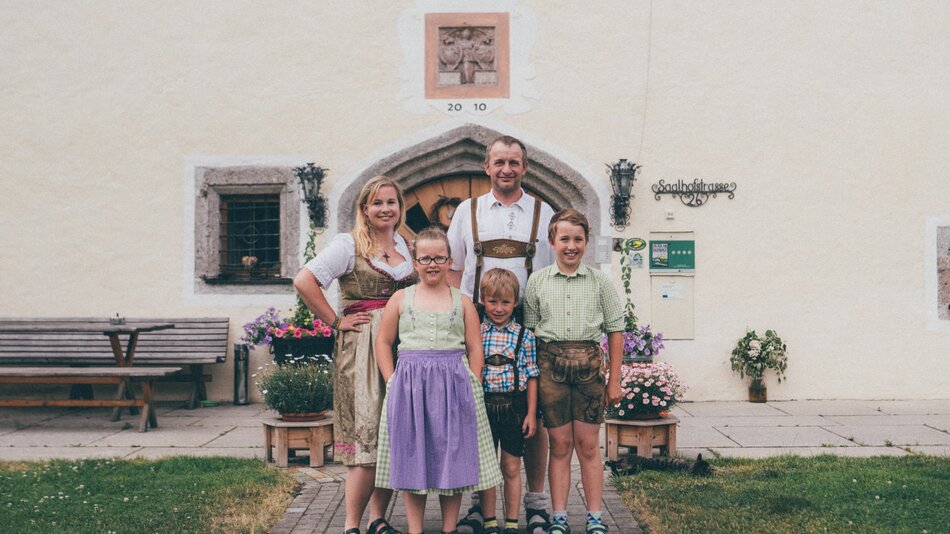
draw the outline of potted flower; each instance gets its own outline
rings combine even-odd
[[[762,379],[766,369],[772,369],[776,371],[779,383],[784,377],[784,373],[787,367],[786,345],[778,335],[772,330],[767,330],[764,336],[760,336],[753,330],[748,332],[738,342],[733,351],[730,359],[732,370],[739,373],[742,378],[746,376],[750,377],[749,402],[767,402],[767,391]]]
[[[307,421],[318,420],[325,417],[333,402],[333,379],[328,357],[320,358],[292,357],[283,365],[271,363],[259,368],[259,372],[254,375],[256,384],[267,407],[280,413],[282,418],[287,421]]]
[[[647,419],[663,417],[667,411],[682,399],[688,388],[679,378],[668,363],[661,362],[623,364],[621,371],[621,386],[623,396],[618,404],[607,407],[606,418],[611,419],[626,420]]]
[[[654,362],[653,358],[665,347],[662,333],[652,331],[649,325],[638,325],[631,296],[631,268],[629,262],[629,255],[632,250],[632,240],[627,240],[622,250],[621,262],[621,276],[626,296],[625,317],[625,330],[623,334],[623,364],[621,368],[621,385],[623,397],[619,403],[606,408],[607,419],[623,420],[646,419],[662,417],[671,407],[681,400],[687,389],[668,363]],[[608,349],[607,336],[603,336],[601,346],[605,351]]]
[[[244,335],[241,340],[250,348],[262,345],[268,345],[277,363],[281,364],[291,356],[328,356],[332,354],[333,344],[332,328],[310,314],[298,318],[299,311],[289,319],[282,318],[277,310],[271,306],[261,315],[244,325]]]

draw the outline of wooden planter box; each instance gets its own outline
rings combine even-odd
[[[635,420],[631,421],[611,419],[605,421],[607,444],[607,454],[608,460],[616,461],[619,456],[619,447],[636,448],[636,456],[651,457],[654,446],[660,448],[663,455],[668,456],[676,455],[676,431],[678,419],[672,415],[667,417],[647,420]]]
[[[274,461],[276,455],[276,466],[281,467],[287,467],[291,450],[309,450],[310,455],[309,462],[309,467],[320,467],[324,465],[324,448],[333,444],[333,416],[318,421],[308,422],[289,422],[276,418],[270,418],[262,420],[264,433],[264,457],[266,464]]]
[[[301,338],[275,338],[271,345],[271,350],[274,355],[274,360],[278,365],[282,365],[289,355],[296,357],[299,356],[307,356],[326,355],[332,358],[335,338],[334,336],[323,338],[315,338],[311,337]]]

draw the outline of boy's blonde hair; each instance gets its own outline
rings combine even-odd
[[[363,210],[377,195],[379,190],[383,187],[393,187],[396,193],[399,209],[399,217],[395,225],[396,233],[400,229],[404,220],[405,201],[400,187],[390,178],[381,175],[372,178],[362,187],[357,198],[356,207],[356,223],[352,233],[354,239],[356,254],[361,257],[368,259],[375,257],[381,250],[374,233],[370,227],[369,222]]]
[[[548,234],[549,242],[553,243],[557,229],[557,223],[562,222],[566,222],[583,228],[585,239],[589,241],[589,230],[590,226],[587,218],[582,213],[575,209],[567,208],[559,211],[552,217],[548,227]]]
[[[513,300],[517,303],[519,296],[519,291],[520,287],[518,279],[514,273],[507,269],[498,268],[494,268],[487,271],[480,282],[480,297],[483,302],[485,298],[492,297],[500,297],[507,294],[513,295]]]

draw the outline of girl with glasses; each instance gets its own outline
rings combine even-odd
[[[442,513],[442,532],[452,532],[457,524],[462,491],[478,491],[498,485],[502,479],[492,444],[491,432],[485,410],[481,380],[484,361],[477,311],[469,298],[447,284],[446,275],[451,263],[448,240],[442,229],[430,228],[417,234],[414,263],[420,283],[395,293],[384,310],[376,350],[377,363],[388,386],[380,425],[376,481],[377,487],[403,490],[409,534],[422,533],[426,494],[439,494]],[[398,338],[398,364],[394,365],[393,345]]]

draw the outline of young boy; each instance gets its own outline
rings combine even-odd
[[[525,441],[536,432],[537,377],[539,373],[536,361],[536,341],[532,333],[512,319],[513,308],[519,301],[519,283],[517,277],[507,269],[494,268],[485,273],[481,283],[480,296],[485,308],[485,318],[481,325],[482,342],[485,355],[484,380],[485,403],[495,447],[501,447],[501,468],[504,479],[505,518],[503,532],[509,534],[518,534],[518,509],[521,496],[521,460],[524,453]],[[492,488],[481,492],[479,498],[484,515],[483,534],[498,534],[502,531],[496,518],[496,489]]]
[[[566,508],[571,475],[571,455],[576,450],[581,468],[581,477],[588,509],[586,530],[587,534],[602,534],[608,531],[600,516],[603,487],[603,468],[599,451],[599,428],[604,419],[605,402],[613,404],[621,398],[620,378],[622,354],[623,309],[618,294],[606,275],[581,263],[589,237],[589,223],[584,215],[573,209],[564,209],[554,215],[548,229],[548,237],[555,253],[555,264],[534,273],[528,281],[525,296],[525,325],[533,330],[538,340],[539,396],[545,427],[549,430],[550,448],[549,479],[553,506],[552,523],[547,532],[555,534],[570,534]],[[605,385],[602,352],[598,344],[604,332],[608,334],[609,380]]]

